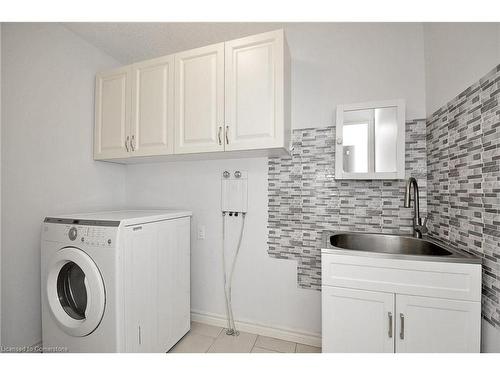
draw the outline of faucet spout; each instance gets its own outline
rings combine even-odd
[[[420,217],[419,206],[419,191],[417,182],[415,178],[414,177],[410,177],[407,181],[405,194],[404,205],[406,208],[410,208],[410,202],[412,201],[411,196],[411,192],[413,186],[413,191],[414,213],[414,217],[418,218]]]
[[[414,208],[413,227],[413,235],[418,238],[422,238],[422,234],[426,233],[428,231],[426,226],[427,218],[425,218],[423,222],[420,217],[419,202],[419,191],[417,181],[414,177],[410,177],[407,181],[406,185],[404,201],[404,208],[410,208],[410,203],[413,199],[413,203]],[[413,198],[411,200],[411,193],[413,189]]]

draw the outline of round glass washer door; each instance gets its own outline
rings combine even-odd
[[[93,332],[101,322],[105,308],[105,292],[104,283],[100,271],[92,259],[83,251],[74,247],[67,247],[58,251],[51,261],[46,285],[47,297],[50,308],[56,321],[65,332],[73,336],[86,336]]]

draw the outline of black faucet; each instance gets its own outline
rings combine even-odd
[[[422,220],[420,217],[419,204],[419,194],[418,185],[416,179],[411,176],[407,181],[406,186],[404,202],[404,207],[409,208],[410,206],[410,202],[413,200],[414,204],[413,230],[413,236],[418,238],[422,238],[422,235],[428,232],[426,225],[427,221],[427,217]],[[413,185],[413,199],[411,197],[411,189]]]

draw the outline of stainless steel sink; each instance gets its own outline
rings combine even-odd
[[[401,259],[410,259],[474,263],[480,263],[480,259],[469,253],[453,249],[429,239],[422,239],[401,235],[394,235],[374,233],[340,232],[325,232],[324,237],[325,251],[331,250],[334,252],[340,252],[352,255],[355,252],[360,255],[366,255],[387,257]]]

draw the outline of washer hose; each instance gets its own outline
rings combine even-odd
[[[225,247],[226,231],[225,225],[226,212],[223,212],[222,235],[223,239],[222,250],[222,256],[224,279],[224,289],[226,308],[226,312],[228,329],[226,330],[226,334],[235,336],[240,334],[235,328],[232,306],[232,283],[234,272],[235,267],[238,255],[241,245],[245,222],[245,218],[246,214],[242,212],[242,223],[236,250],[231,266],[229,274],[227,276],[226,267]]]

